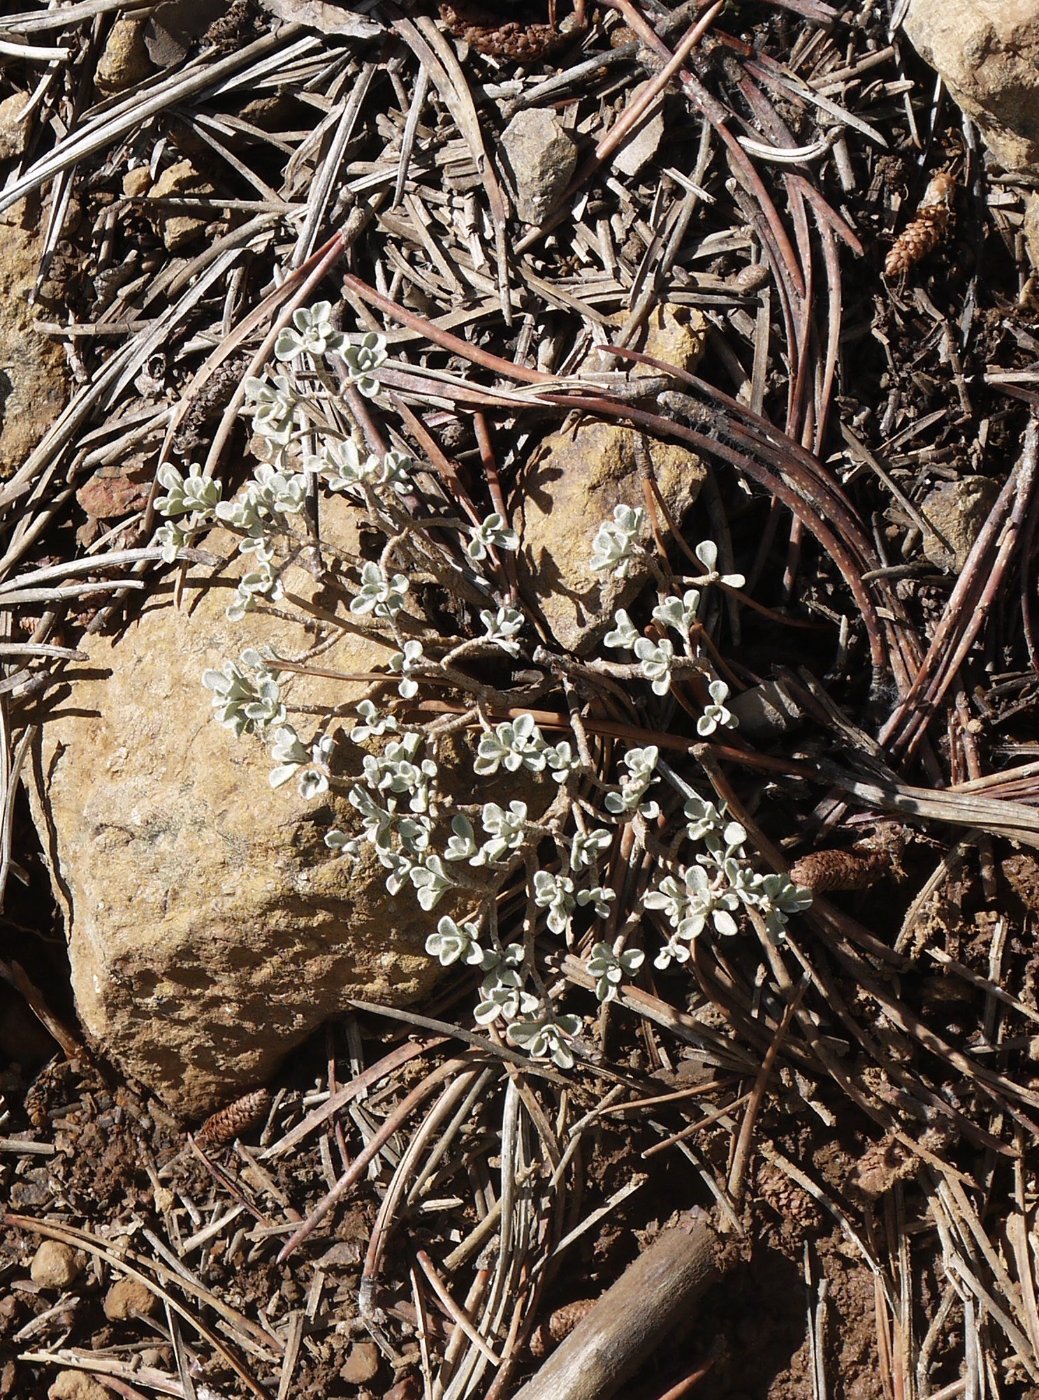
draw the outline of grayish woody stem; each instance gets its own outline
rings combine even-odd
[[[619,1391],[680,1321],[688,1324],[693,1306],[721,1275],[719,1240],[705,1213],[693,1212],[682,1227],[665,1229],[601,1298],[528,1383],[517,1394],[513,1400],[607,1400]]]

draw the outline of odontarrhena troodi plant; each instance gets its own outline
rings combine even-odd
[[[811,897],[783,875],[761,872],[748,853],[746,829],[663,762],[656,744],[597,737],[588,700],[602,686],[642,695],[639,715],[663,722],[678,696],[700,741],[733,725],[728,686],[711,661],[704,623],[711,591],[739,591],[745,580],[718,571],[718,549],[709,539],[695,546],[696,571],[678,580],[648,553],[645,510],[619,503],[588,541],[590,570],[606,579],[654,579],[630,605],[643,621],[618,608],[595,656],[576,660],[546,644],[505,563],[520,541],[500,510],[466,515],[432,475],[401,450],[371,454],[347,406],[353,393],[378,402],[386,344],[378,334],[346,335],[334,326],[328,302],[297,310],[274,344],[275,368],[246,382],[247,410],[265,458],[231,501],[198,467],[162,466],[159,541],[170,557],[217,522],[235,534],[244,565],[227,614],[241,620],[259,605],[282,602],[284,570],[306,542],[307,504],[324,494],[348,497],[379,546],[352,568],[334,560],[348,616],[377,630],[392,648],[384,674],[333,737],[318,715],[302,733],[275,652],[249,648],[202,676],[219,723],[270,750],[272,789],[294,782],[307,800],[339,789],[353,818],[325,835],[330,860],[371,846],[390,894],[413,898],[430,917],[426,953],[445,967],[467,968],[477,983],[474,1017],[532,1055],[568,1068],[583,1051],[584,1017],[557,972],[563,952],[580,952],[600,1002],[609,1002],[649,959],[659,970],[689,961],[696,939],[735,936],[749,916],[778,940],[789,916],[807,907]],[[441,765],[458,763],[458,735],[464,735],[474,780],[514,775],[513,797],[501,801],[460,802]],[[619,907],[611,865],[621,844],[651,872],[648,887],[632,909]],[[416,722],[423,687],[458,701],[454,714]],[[445,603],[432,626],[412,585],[417,577],[436,580]],[[337,743],[361,748],[350,778],[337,771]],[[553,696],[570,699],[561,723],[544,719]]]

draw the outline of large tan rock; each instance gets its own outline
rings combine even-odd
[[[976,122],[991,152],[1005,169],[1014,170],[1039,164],[1039,0],[912,0],[904,24],[906,34],[924,59],[940,73],[957,103]]]
[[[211,718],[211,695],[199,681],[203,670],[237,657],[245,646],[275,645],[284,657],[301,657],[314,640],[303,626],[256,611],[237,624],[224,616],[234,583],[232,569],[212,585],[213,570],[196,566],[188,574],[181,607],[174,606],[169,585],[158,589],[121,636],[86,639],[87,661],[69,667],[67,692],[45,715],[35,759],[34,812],[49,844],[58,896],[65,907],[74,991],[81,1022],[110,1055],[177,1109],[197,1116],[265,1079],[282,1055],[353,996],[399,1005],[418,999],[432,984],[439,966],[424,953],[424,940],[438,918],[422,912],[410,890],[391,899],[375,860],[346,858],[327,849],[322,837],[332,822],[356,830],[344,798],[303,801],[292,782],[272,792],[268,748],[253,737],[236,738]],[[347,633],[315,663],[326,670],[354,673],[384,668],[388,652],[372,640]],[[352,706],[367,684],[296,676],[288,694],[292,705]],[[297,569],[286,583],[290,593],[313,594],[313,580]],[[361,753],[344,738],[340,748],[348,772],[359,770]],[[220,532],[206,546],[220,551]],[[306,716],[296,725],[306,738]]]
[[[589,653],[612,623],[613,613],[642,591],[649,575],[648,565],[639,566],[625,579],[613,579],[590,569],[593,541],[599,526],[612,517],[615,506],[645,507],[645,494],[637,454],[638,434],[632,429],[617,423],[588,420],[545,439],[524,471],[518,508],[521,531],[520,567],[528,597],[534,597],[553,640],[577,654]],[[706,336],[706,322],[701,313],[665,304],[652,313],[646,336],[645,352],[684,370],[692,370],[701,356]],[[672,519],[677,523],[695,501],[706,473],[699,456],[679,443],[647,441],[653,474]],[[647,366],[636,367],[636,378],[658,374]],[[648,515],[641,543],[652,545]],[[667,532],[666,522],[658,512],[661,530]]]
[[[36,312],[29,299],[36,280],[42,248],[43,227],[26,201],[21,201],[0,216],[0,479],[11,476],[34,448],[67,402],[69,378],[62,346],[38,329]]]

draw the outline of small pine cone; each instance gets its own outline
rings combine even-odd
[[[869,888],[892,866],[890,856],[882,852],[859,853],[843,850],[825,850],[811,853],[794,862],[789,871],[789,877],[797,886],[816,893],[837,890],[857,890]]]
[[[594,1299],[576,1301],[558,1308],[552,1312],[546,1322],[539,1324],[532,1334],[530,1341],[530,1351],[537,1360],[543,1358],[557,1347],[590,1311],[594,1305]]]
[[[884,274],[889,279],[903,275],[932,251],[945,238],[952,221],[951,199],[955,188],[955,179],[947,172],[940,172],[930,182],[916,215],[899,236],[889,251],[884,268]]]
[[[824,1218],[822,1207],[784,1172],[772,1163],[764,1161],[759,1168],[756,1176],[757,1196],[783,1220],[792,1222],[807,1231],[818,1231],[822,1225]]]
[[[264,1088],[243,1096],[207,1118],[193,1140],[198,1147],[219,1147],[229,1143],[262,1120],[270,1110],[271,1098],[270,1091]]]

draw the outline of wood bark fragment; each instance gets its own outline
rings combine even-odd
[[[722,1272],[722,1246],[705,1213],[695,1211],[680,1226],[665,1229],[608,1290],[526,1385],[517,1394],[513,1400],[605,1400],[617,1394],[679,1322],[688,1323],[694,1304]]]

